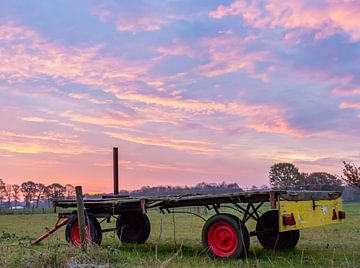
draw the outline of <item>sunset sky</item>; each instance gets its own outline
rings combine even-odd
[[[20,183],[28,179],[47,184],[55,182],[83,185],[86,191],[112,191],[112,147],[119,147],[120,169],[120,188],[135,189],[145,185],[193,185],[202,181],[213,182],[235,182],[244,187],[266,184],[270,165],[280,161],[293,162],[302,172],[323,171],[340,174],[343,160],[360,163],[360,1],[356,0],[266,0],[212,1],[196,0],[116,1],[0,1],[0,177],[7,183]]]

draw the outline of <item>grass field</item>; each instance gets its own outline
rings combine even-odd
[[[20,215],[10,215],[0,216],[0,267],[145,267],[283,267],[360,267],[360,203],[348,203],[344,206],[347,213],[347,218],[344,224],[327,226],[319,228],[302,230],[300,242],[294,250],[282,252],[274,252],[262,249],[255,237],[252,237],[248,259],[238,260],[214,261],[208,258],[201,246],[201,230],[204,222],[199,218],[190,215],[180,214],[161,215],[156,211],[151,211],[149,215],[152,226],[151,236],[145,245],[122,246],[115,233],[108,233],[104,234],[102,246],[93,246],[85,253],[66,244],[64,237],[64,227],[38,246],[29,246],[29,241],[41,234],[56,222],[56,214]],[[253,229],[254,223],[250,222],[248,226],[249,230]],[[107,224],[113,226],[114,222]]]

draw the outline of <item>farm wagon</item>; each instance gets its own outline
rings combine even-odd
[[[202,207],[206,210],[212,210],[215,214],[207,219],[203,218],[205,222],[202,231],[202,244],[208,255],[213,258],[237,258],[246,257],[250,243],[250,236],[256,236],[260,244],[265,248],[276,250],[290,249],[295,247],[299,241],[301,229],[343,222],[346,216],[342,206],[341,192],[335,191],[300,191],[278,190],[251,191],[223,194],[216,194],[152,197],[136,198],[118,195],[118,182],[117,151],[114,150],[114,195],[104,196],[100,199],[84,199],[84,206],[86,214],[86,237],[89,242],[100,245],[103,232],[115,231],[122,243],[133,243],[140,244],[146,242],[150,234],[151,226],[147,213],[151,209],[159,209],[161,213],[177,213],[179,208],[194,207]],[[31,244],[36,244],[43,240],[61,227],[66,225],[65,232],[66,239],[71,245],[80,246],[80,240],[78,220],[76,211],[77,205],[76,200],[53,200],[54,212],[59,208],[65,208],[67,212],[59,212],[55,226]],[[116,218],[116,228],[102,228],[101,223],[114,217]],[[248,230],[247,224],[250,219],[256,220],[256,226],[254,230]],[[266,202],[270,209],[262,214],[260,210]],[[202,218],[199,214],[187,210],[182,212],[196,215]]]

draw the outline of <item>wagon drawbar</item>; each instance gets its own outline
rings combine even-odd
[[[300,238],[300,229],[344,222],[346,215],[342,207],[341,192],[333,191],[301,191],[275,190],[251,191],[223,194],[191,195],[179,196],[133,198],[129,196],[121,196],[117,194],[118,181],[117,170],[117,161],[114,161],[114,195],[104,196],[100,199],[83,199],[86,213],[86,236],[90,243],[101,245],[102,233],[116,231],[121,243],[134,243],[138,244],[145,243],[151,233],[151,226],[147,213],[149,209],[157,209],[162,213],[176,213],[176,208],[195,207],[203,206],[206,210],[216,212],[209,219],[205,219],[202,231],[202,244],[208,255],[213,258],[237,258],[246,257],[249,249],[250,241],[250,236],[256,236],[261,245],[265,248],[276,250],[290,249],[296,246]],[[66,224],[65,233],[66,241],[75,246],[80,246],[80,239],[78,222],[76,210],[77,205],[76,200],[53,200],[54,213],[59,208],[72,208],[76,211],[58,212],[58,220],[53,228],[42,236],[32,242],[33,245],[38,243]],[[101,222],[110,221],[112,217],[116,217],[116,228],[101,228]],[[254,230],[248,230],[247,224],[250,219],[256,220],[256,226]],[[265,203],[269,203],[270,209],[263,213],[259,211]],[[184,212],[202,217],[196,213],[183,211]],[[117,154],[114,149],[114,159]]]

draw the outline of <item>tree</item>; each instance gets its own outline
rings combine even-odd
[[[14,205],[15,205],[16,208],[18,202],[20,198],[20,186],[16,184],[13,184],[12,187],[12,196],[15,203]]]
[[[5,184],[1,178],[0,181],[0,209],[2,209],[3,205],[4,196]]]
[[[48,193],[49,197],[53,199],[57,198],[61,198],[65,197],[66,189],[65,187],[60,184],[56,183],[54,183],[46,187],[48,187]]]
[[[269,184],[274,188],[278,188],[285,189],[292,188],[299,185],[303,184],[303,180],[304,180],[299,171],[293,164],[289,163],[278,163],[271,166],[269,174]]]
[[[348,186],[353,187],[360,188],[360,167],[357,167],[353,164],[348,163],[344,161],[343,162],[344,166],[343,171],[343,176],[341,176],[341,179],[345,181]]]
[[[74,186],[70,184],[66,184],[65,186],[66,198],[70,198],[75,197],[75,188]]]
[[[311,190],[337,190],[339,191],[343,189],[342,185],[342,181],[335,176],[331,174],[324,172],[314,172],[309,175],[305,176],[305,179],[306,189]]]
[[[5,187],[5,191],[4,191],[6,199],[7,199],[8,203],[8,207],[11,208],[11,202],[12,190],[12,186],[11,184],[7,184]]]
[[[44,193],[44,198],[48,199],[47,200],[47,206],[50,207],[50,201],[51,197],[50,186],[45,186]]]
[[[36,208],[40,207],[39,206],[40,200],[42,200],[44,198],[46,186],[44,184],[40,183],[36,183],[35,185],[36,189],[35,193],[36,203]]]
[[[26,208],[30,208],[30,204],[32,201],[35,195],[36,191],[36,184],[32,181],[29,181],[22,183],[21,188],[21,192],[23,193],[26,206]]]

